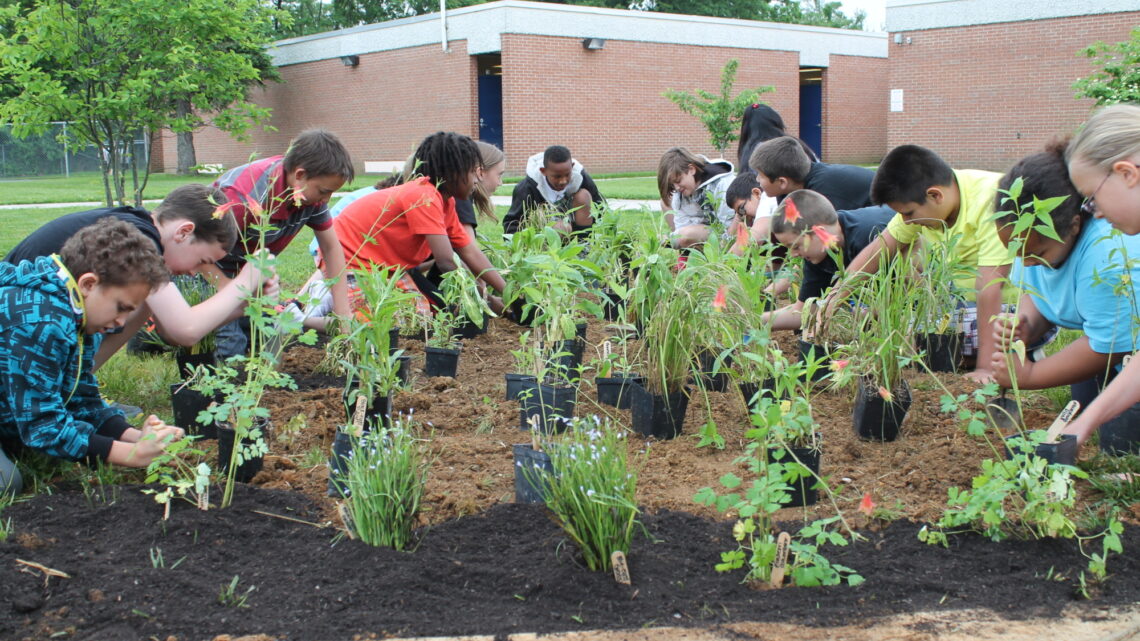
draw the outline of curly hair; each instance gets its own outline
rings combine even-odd
[[[170,275],[153,241],[145,236],[135,227],[127,222],[107,216],[80,230],[67,240],[60,252],[61,260],[71,274],[77,278],[83,274],[94,273],[103,286],[123,287],[144,283],[154,290],[170,281]]]
[[[430,179],[444,195],[459,198],[466,198],[468,194],[456,194],[451,191],[452,186],[467,184],[467,176],[481,164],[480,152],[475,142],[467,136],[452,132],[439,131],[425,138],[419,145],[414,154],[415,173]]]

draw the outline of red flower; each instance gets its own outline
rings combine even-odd
[[[835,360],[830,363],[829,367],[834,371],[839,372],[849,365],[849,360],[844,359],[842,360]]]
[[[828,231],[827,229],[820,225],[816,225],[811,228],[813,233],[826,247],[830,248],[835,246],[838,240],[836,236]]]
[[[713,301],[712,306],[715,311],[723,312],[726,306],[726,293],[727,285],[721,285],[718,289]]]
[[[745,225],[743,221],[737,222],[736,246],[740,248],[746,247],[749,243],[751,238],[750,235],[750,231],[747,225]]]
[[[790,198],[785,200],[784,207],[784,218],[789,224],[793,224],[800,218],[800,214],[794,202]]]
[[[872,516],[875,506],[875,504],[872,500],[870,492],[865,492],[858,508],[859,510],[869,517]]]

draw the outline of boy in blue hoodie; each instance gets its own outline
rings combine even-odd
[[[8,454],[27,448],[66,460],[100,460],[131,467],[144,467],[172,441],[182,437],[183,431],[150,416],[141,430],[130,427],[121,413],[103,402],[92,369],[103,331],[121,327],[131,313],[142,305],[149,294],[169,280],[169,274],[153,242],[126,221],[108,218],[80,230],[65,243],[59,254],[14,264],[0,263],[0,482],[0,493],[18,494],[23,482]]]

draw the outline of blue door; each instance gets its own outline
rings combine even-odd
[[[816,153],[817,157],[823,158],[822,151],[822,85],[817,83],[800,85],[800,115],[799,124],[800,138],[808,144]]]
[[[491,74],[478,75],[478,95],[479,139],[503,149],[502,88],[502,76]]]

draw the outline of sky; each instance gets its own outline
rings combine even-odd
[[[844,13],[851,15],[857,10],[862,10],[866,12],[865,28],[870,31],[883,31],[885,23],[885,0],[841,0],[841,2]]]

